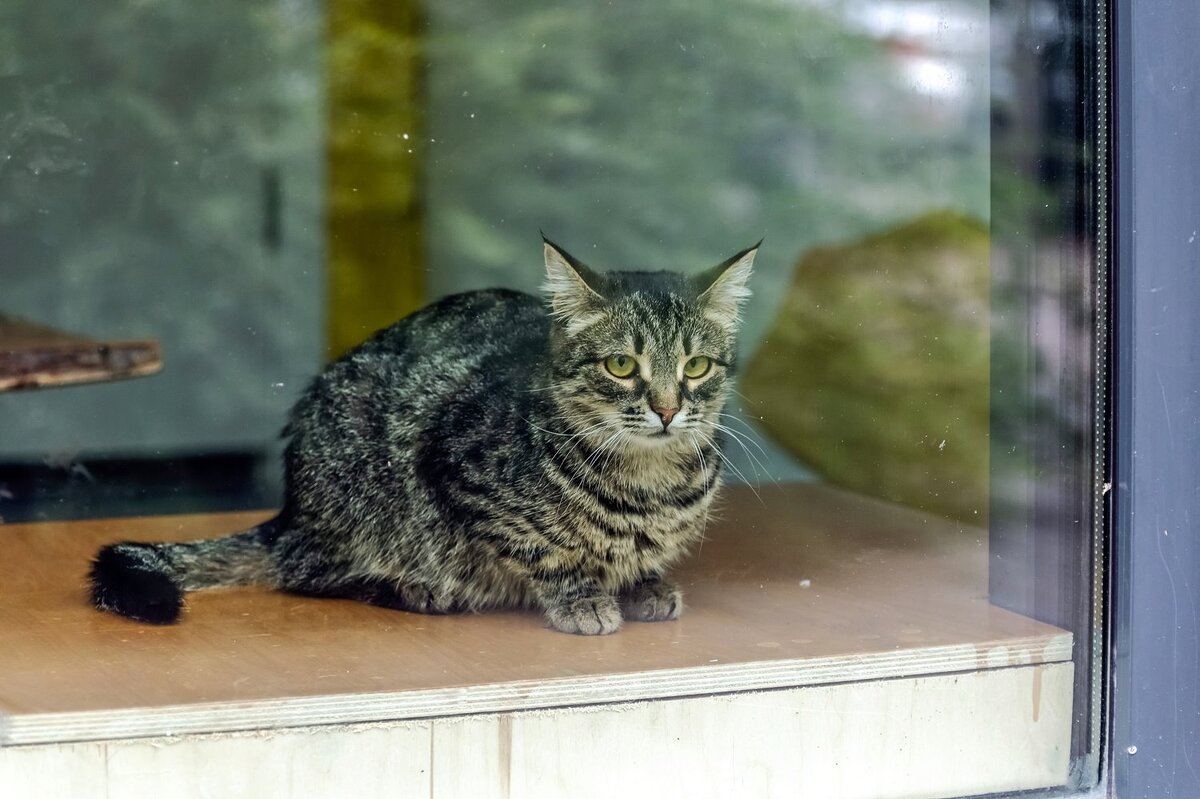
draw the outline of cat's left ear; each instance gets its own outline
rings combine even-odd
[[[543,289],[548,297],[552,315],[567,325],[568,332],[575,332],[589,324],[595,311],[599,310],[606,301],[599,291],[601,281],[600,276],[543,235],[546,277]]]
[[[738,326],[741,307],[751,294],[748,283],[753,270],[753,263],[762,240],[752,246],[739,252],[715,267],[706,271],[695,279],[696,288],[700,293],[700,301],[705,307],[705,315],[724,326],[733,327]]]

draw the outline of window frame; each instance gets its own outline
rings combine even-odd
[[[1200,361],[1191,357],[1192,343],[1200,337],[1200,283],[1195,278],[1200,218],[1200,136],[1200,103],[1195,101],[1200,72],[1194,44],[1200,37],[1200,16],[1189,3],[1152,3],[1118,0],[1111,3],[1113,44],[1112,169],[1111,217],[1113,277],[1111,463],[1108,637],[1109,696],[1107,789],[1122,799],[1200,797],[1200,625],[1196,621],[1198,594],[1191,581],[1200,579],[1200,539],[1191,520],[1200,520],[1200,495],[1191,483],[1200,472],[1200,447],[1188,447],[1200,434],[1200,416],[1193,398],[1200,393]]]

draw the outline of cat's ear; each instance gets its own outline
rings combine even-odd
[[[543,235],[546,278],[543,289],[549,300],[552,315],[567,324],[568,331],[573,332],[586,326],[606,301],[599,291],[601,281],[598,275],[563,249],[552,242]]]
[[[738,325],[742,306],[751,293],[747,283],[752,273],[754,259],[762,241],[739,252],[696,278],[696,287],[700,294],[700,301],[704,306],[705,315],[724,326],[733,327]]]

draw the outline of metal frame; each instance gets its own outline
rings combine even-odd
[[[1200,38],[1200,7],[1192,0],[1114,0],[1114,227],[1113,467],[1110,618],[1110,787],[1120,799],[1193,799],[1200,796],[1200,172],[1200,63],[1195,44]]]

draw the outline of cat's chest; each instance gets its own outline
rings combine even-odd
[[[597,520],[593,514],[585,514],[576,530],[583,547],[593,559],[598,571],[607,576],[605,581],[615,585],[628,583],[650,573],[660,573],[684,556],[702,535],[708,508],[712,498],[711,493],[687,508],[682,509],[669,504],[656,511],[641,513],[612,514]]]

